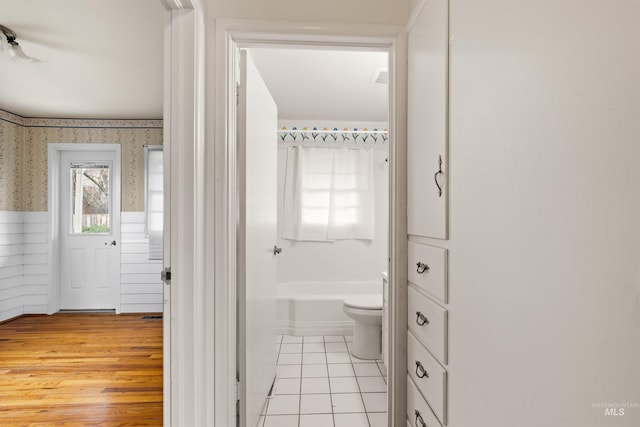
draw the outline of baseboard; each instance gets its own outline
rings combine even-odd
[[[340,335],[353,335],[353,321],[334,321],[312,322],[298,322],[286,320],[278,320],[277,324],[278,334],[285,335],[299,336]]]

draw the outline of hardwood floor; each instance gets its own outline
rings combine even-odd
[[[0,324],[0,426],[162,426],[162,320],[141,320],[142,314],[73,313],[48,316],[27,316]]]

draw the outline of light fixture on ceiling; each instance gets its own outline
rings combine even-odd
[[[16,40],[17,36],[15,32],[7,27],[0,25],[0,31],[4,35],[6,39],[6,43],[9,45],[8,49],[9,53],[13,58],[22,59],[31,62],[39,62],[39,60],[30,56],[26,55],[19,44]],[[3,42],[2,44],[3,49],[6,47]]]

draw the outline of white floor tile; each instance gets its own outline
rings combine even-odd
[[[303,341],[305,344],[310,343],[320,343],[324,342],[323,337],[324,336],[304,336],[303,339]]]
[[[356,376],[381,376],[377,363],[361,363],[359,364],[354,364],[353,366]]]
[[[351,360],[348,353],[336,352],[332,352],[330,353],[326,353],[327,359],[327,363],[331,364],[334,363],[346,364],[351,362]]]
[[[306,395],[300,395],[300,414],[332,414],[331,394],[308,394]]]
[[[304,353],[303,356],[303,364],[326,364],[326,357],[325,353]]]
[[[349,343],[353,342],[353,335],[345,335],[344,337],[346,342]]]
[[[325,351],[324,343],[316,342],[312,342],[310,343],[305,343],[303,347],[303,352],[306,353],[324,353]]]
[[[329,364],[328,367],[330,377],[351,377],[355,376],[354,370],[352,364]]]
[[[366,414],[362,413],[355,413],[353,414],[335,414],[334,417],[335,423],[335,427],[369,427],[369,423]]]
[[[302,378],[317,377],[328,377],[327,365],[302,365]]]
[[[360,391],[363,393],[372,392],[387,392],[387,386],[385,382],[381,376],[376,377],[357,377],[358,382],[360,387]]]
[[[330,379],[331,393],[350,393],[359,392],[358,384],[355,377],[334,377]]]
[[[278,378],[301,378],[302,365],[277,365],[277,374]]]
[[[388,427],[388,414],[386,413],[368,413],[367,416],[368,416],[371,427]]]
[[[364,412],[364,408],[362,400],[360,393],[349,393],[347,394],[332,394],[333,409],[334,413],[359,413]]]
[[[387,376],[387,369],[384,363],[380,361],[379,361],[375,363],[377,363],[380,370],[383,376]]]
[[[299,405],[300,395],[277,395],[269,400],[269,404],[267,410],[267,416],[272,415],[276,415],[293,414],[295,415],[299,413]]]
[[[298,353],[291,353],[289,354],[285,353],[281,353],[278,358],[278,365],[286,365],[301,364],[302,362],[302,354]]]
[[[330,393],[329,382],[328,378],[303,378],[302,381],[301,394],[326,394]]]
[[[324,339],[325,343],[332,342],[339,342],[344,343],[345,341],[345,340],[344,336],[324,336]]]
[[[299,427],[334,427],[333,416],[332,414],[311,414],[307,415],[301,415]]]
[[[300,394],[300,386],[301,382],[300,378],[278,378],[275,390],[275,395],[283,395]]]
[[[327,342],[329,343],[325,343],[325,348],[327,352],[347,352],[348,350],[346,345],[343,341],[342,343],[336,342]]]
[[[281,335],[276,335],[276,343],[281,343],[283,336]]]
[[[282,341],[284,343],[302,343],[303,341],[303,337],[293,336],[288,335],[284,335]]]
[[[387,393],[361,393],[364,401],[365,409],[368,412],[387,412]]]
[[[302,343],[282,343],[280,349],[280,354],[287,353],[302,353]]]
[[[298,415],[274,415],[270,416],[265,417],[264,427],[298,427]]]

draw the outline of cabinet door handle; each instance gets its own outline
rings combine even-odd
[[[428,318],[425,316],[419,311],[417,312],[416,313],[416,323],[420,326],[422,326],[429,323]]]
[[[416,270],[418,274],[421,274],[431,269],[430,268],[428,265],[421,262],[419,262],[415,265],[417,265],[417,270]]]
[[[415,423],[416,427],[427,427],[419,411],[417,410],[415,410]]]
[[[435,173],[434,177],[435,183],[438,189],[438,193],[439,197],[442,197],[443,191],[443,185],[440,184],[438,180],[439,175],[444,175],[444,173],[442,170],[442,157],[440,154],[438,162],[438,171]]]
[[[420,361],[415,360],[416,368],[416,374],[418,377],[419,378],[425,378],[423,377],[429,378],[428,372],[425,369],[420,362]]]

